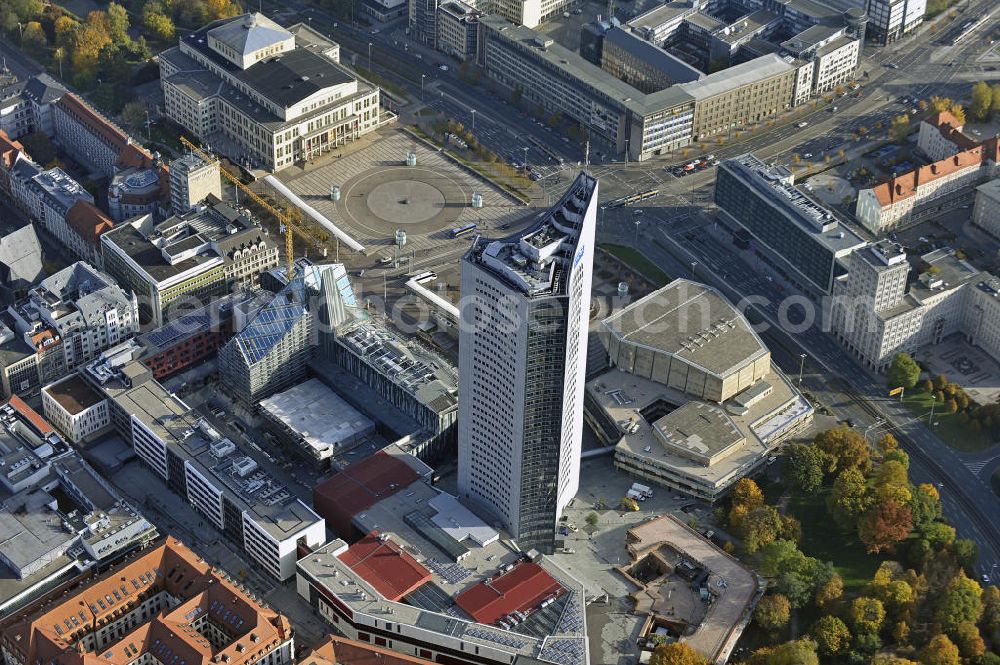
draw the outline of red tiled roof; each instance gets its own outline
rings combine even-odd
[[[352,545],[339,557],[343,563],[351,568],[370,584],[386,599],[395,602],[432,579],[431,573],[410,555],[389,539],[381,540],[378,532],[374,531]]]
[[[315,487],[313,491],[313,503],[316,511],[341,538],[352,539],[352,517],[383,499],[391,496],[418,479],[418,474],[404,462],[381,451],[352,465]]]
[[[119,154],[129,145],[129,138],[122,130],[111,123],[99,113],[74,94],[68,91],[55,103],[62,107],[79,122],[85,126],[87,130],[101,138],[106,143],[114,147]]]
[[[455,598],[456,604],[478,622],[492,625],[505,616],[515,611],[530,612],[547,598],[560,596],[564,591],[560,584],[537,564],[532,562],[517,564],[514,569],[498,577],[494,577],[489,583],[482,582],[464,591]]]
[[[12,395],[9,400],[9,405],[24,418],[28,420],[38,433],[44,436],[54,431],[51,425],[39,414],[27,404],[22,399],[16,395]]]
[[[299,665],[430,665],[433,661],[399,653],[386,648],[371,645],[366,643],[337,636],[332,636],[301,659]]]
[[[87,201],[79,199],[68,211],[65,219],[68,225],[90,244],[97,245],[102,234],[113,228],[113,222],[96,207]]]
[[[210,665],[224,662],[230,665],[244,665],[257,660],[262,649],[270,650],[291,637],[291,626],[287,618],[257,603],[176,539],[169,538],[160,545],[149,549],[98,577],[91,578],[59,599],[27,613],[2,633],[4,647],[14,653],[20,662],[41,662],[59,665],[127,665],[147,653],[164,660],[168,653],[191,665]],[[114,639],[98,653],[80,648],[80,637],[120,620],[123,608],[134,609],[139,600],[159,591],[165,591],[180,600],[180,604],[162,610],[118,639]],[[231,636],[222,645],[211,644],[191,627],[191,617],[206,613],[215,622],[226,627]]]
[[[973,166],[980,166],[984,160],[984,150],[982,146],[976,147],[900,175],[883,184],[876,186],[873,190],[876,197],[882,207],[886,207],[915,195],[918,187],[938,179]],[[991,157],[987,152],[985,159],[996,159],[996,153]]]
[[[17,156],[18,152],[24,153],[24,147],[19,141],[13,140],[2,130],[0,130],[0,169],[8,170],[12,167]]]

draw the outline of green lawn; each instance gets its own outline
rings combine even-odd
[[[640,252],[630,247],[612,244],[603,244],[599,246],[621,260],[627,265],[631,267],[656,284],[657,287],[665,285],[670,281],[670,277],[644,255]]]
[[[995,443],[986,435],[973,431],[969,425],[960,421],[956,415],[948,413],[945,404],[935,404],[934,409],[934,424],[930,425],[931,429],[947,444],[957,450],[964,452],[978,452],[991,447]],[[931,394],[922,391],[905,395],[903,402],[915,417],[919,417],[926,423],[928,419],[934,398]]]
[[[814,494],[795,493],[789,501],[788,512],[799,520],[802,526],[802,540],[799,546],[803,553],[823,561],[830,561],[843,579],[846,591],[857,591],[871,580],[883,557],[866,553],[855,533],[842,531],[831,521],[826,508],[826,498],[830,492],[830,487],[825,486]]]

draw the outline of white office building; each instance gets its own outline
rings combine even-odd
[[[376,129],[379,124],[379,88],[359,79],[338,61],[339,49],[322,35],[301,25],[286,29],[258,12],[214,22],[182,38],[179,45],[160,54],[160,71],[167,115],[201,139],[245,166],[260,166],[271,171],[281,170],[296,161],[313,158]]]
[[[462,389],[459,406],[459,491],[461,499],[502,522],[523,550],[553,551],[556,519],[578,489],[586,357],[586,347],[598,190],[598,181],[582,172],[559,202],[519,236],[500,240],[478,239],[463,259],[461,281],[462,294],[459,373]]]

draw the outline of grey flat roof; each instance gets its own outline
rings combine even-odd
[[[690,401],[658,419],[652,425],[660,441],[668,450],[672,448],[700,458],[711,458],[745,441],[746,437],[736,426],[732,419],[719,407],[700,401]]]
[[[320,453],[337,449],[344,443],[374,428],[374,423],[364,416],[318,379],[313,378],[263,400],[259,404],[260,408],[278,420],[301,437],[308,446]]]
[[[681,16],[695,12],[692,3],[688,0],[673,0],[673,1],[662,4],[630,20],[627,24],[633,27],[655,29]]]
[[[810,198],[805,193],[791,185],[782,184],[777,177],[781,174],[774,167],[770,167],[752,154],[749,153],[721,162],[719,168],[724,168],[742,181],[772,205],[781,210],[803,231],[809,234],[813,240],[822,244],[839,257],[865,245],[866,241],[840,220],[829,210]]]
[[[3,548],[3,556],[18,568],[17,574],[23,568],[43,558],[55,549],[67,546],[78,537],[76,533],[64,527],[62,518],[56,513],[46,507],[54,498],[46,492],[38,490],[24,495],[16,495],[3,505],[0,511],[0,542]]]
[[[782,57],[772,53],[755,59],[714,73],[698,81],[676,85],[697,100],[701,101],[730,91],[739,87],[787,73],[795,68],[793,57]]]
[[[993,200],[1000,201],[1000,178],[996,178],[977,187],[977,192],[981,193],[985,196]]]
[[[679,278],[605,319],[601,324],[624,344],[631,344],[674,356],[717,376],[723,376],[767,354],[768,350],[741,314],[714,288]]]
[[[615,101],[622,106],[641,116],[645,116],[663,110],[692,103],[694,99],[678,85],[647,95],[585,59],[576,52],[567,49],[546,36],[527,27],[515,25],[496,15],[485,15],[480,20],[480,24],[500,34],[506,39],[519,44],[537,58],[549,63],[558,70],[590,87],[595,93],[599,93]],[[547,44],[543,49],[540,44]]]
[[[825,55],[843,47],[855,40],[845,36],[842,36],[825,45],[817,50],[817,55],[820,56]]]
[[[630,32],[619,27],[612,27],[605,34],[606,42],[616,45],[637,58],[650,64],[663,73],[674,83],[690,82],[698,80],[704,76],[702,72],[664,50]]]

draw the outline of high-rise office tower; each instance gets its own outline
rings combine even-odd
[[[559,202],[522,233],[502,239],[478,238],[462,261],[461,279],[459,446],[459,492],[462,499],[501,521],[521,548],[550,553],[554,546],[556,519],[578,490],[588,325],[598,190],[597,180],[582,172]]]

